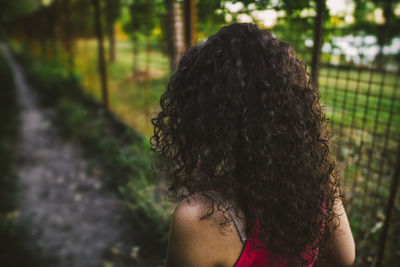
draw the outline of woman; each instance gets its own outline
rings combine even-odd
[[[161,111],[152,121],[155,128],[152,140],[153,149],[160,154],[160,166],[170,175],[172,182],[169,188],[170,197],[177,202],[172,219],[167,256],[167,267],[216,266],[313,266],[316,259],[323,258],[335,266],[352,264],[355,256],[354,242],[341,200],[340,179],[334,171],[335,163],[330,151],[330,138],[325,116],[319,103],[319,94],[317,88],[313,87],[304,63],[296,57],[292,47],[253,24],[233,24],[223,27],[203,44],[190,49],[184,54],[161,99]]]

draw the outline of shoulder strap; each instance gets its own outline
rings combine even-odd
[[[243,244],[247,239],[247,238],[244,225],[242,222],[243,221],[239,219],[233,210],[234,209],[229,209],[227,210],[229,214],[232,219],[237,230],[240,238]]]
[[[244,225],[242,220],[239,219],[234,210],[233,207],[228,208],[227,201],[223,199],[222,195],[218,192],[214,191],[211,191],[211,194],[216,198],[221,201],[221,202],[225,209],[228,213],[231,218],[233,223],[234,223],[235,228],[236,228],[240,238],[241,242],[244,243],[247,239],[245,228],[245,225]]]

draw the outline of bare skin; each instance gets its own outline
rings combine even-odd
[[[199,195],[194,195],[185,200],[181,201],[175,209],[172,219],[170,232],[166,266],[169,267],[177,266],[194,267],[229,267],[233,266],[239,256],[243,246],[233,223],[229,224],[226,228],[221,229],[220,225],[225,219],[221,211],[216,211],[209,217],[200,221],[200,218],[204,212],[207,206],[205,199]]]
[[[216,210],[209,218],[201,220],[200,219],[207,205],[203,196],[195,195],[186,200],[181,201],[175,209],[172,219],[167,255],[166,267],[232,267],[240,255],[243,246],[233,223],[222,230],[219,225],[224,219],[222,213]],[[340,220],[332,245],[329,258],[317,266],[347,266],[352,265],[355,259],[355,246],[346,213],[342,203],[339,199],[335,204],[335,208]]]
[[[321,263],[317,264],[318,267],[341,266],[350,266],[354,263],[355,259],[355,245],[350,226],[342,201],[337,200],[334,207],[335,211],[339,216],[338,220],[339,225],[336,230],[334,239],[332,243],[332,247],[330,251],[328,259],[322,259]]]

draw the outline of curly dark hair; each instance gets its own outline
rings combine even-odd
[[[161,110],[153,120],[154,134],[151,139],[153,151],[159,152],[159,166],[169,174],[171,181],[169,191],[171,200],[178,200],[189,195],[196,193],[212,198],[207,192],[218,189],[225,198],[235,200],[232,204],[237,212],[239,208],[244,212],[247,223],[247,233],[251,234],[254,224],[259,223],[258,239],[272,251],[275,261],[284,258],[287,266],[296,266],[310,263],[304,252],[308,250],[313,258],[324,251],[336,227],[337,215],[333,209],[335,199],[341,197],[340,178],[336,170],[328,121],[319,102],[319,91],[313,86],[304,62],[297,58],[293,49],[286,43],[274,37],[268,30],[260,29],[254,24],[236,23],[223,27],[203,44],[192,47],[184,53],[175,72],[171,77],[165,93],[161,96]],[[215,211],[212,203],[207,216]]]

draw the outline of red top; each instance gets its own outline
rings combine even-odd
[[[270,267],[284,267],[284,265],[278,263],[271,265],[270,261],[271,259],[271,253],[269,250],[265,249],[260,249],[254,248],[254,247],[251,241],[259,241],[255,239],[250,237],[248,238],[253,240],[246,240],[244,244],[243,249],[237,261],[234,265],[234,267],[259,267],[263,266]],[[308,265],[304,265],[307,267],[311,267],[314,266],[314,262],[312,262]]]
[[[257,248],[253,245],[255,244],[260,247],[261,243],[259,239],[255,238],[256,237],[249,236],[247,240],[244,242],[242,251],[238,259],[234,265],[234,267],[259,267],[263,266],[268,267],[284,267],[284,265],[277,263],[271,265],[271,251],[267,248],[263,249]],[[306,253],[306,256],[310,263],[310,264],[303,266],[307,267],[311,267],[314,265],[314,261],[312,260],[311,256],[307,256],[311,253]],[[258,223],[255,226],[255,233],[258,234]],[[307,252],[311,252],[311,248],[309,248]],[[287,263],[284,259],[282,263]],[[318,254],[318,248],[317,251]]]
[[[233,267],[283,267],[285,266],[279,263],[271,264],[271,251],[267,248],[262,248],[262,243],[257,237],[259,233],[259,225],[257,222],[252,229],[250,234],[246,238],[243,224],[237,218],[235,214],[231,209],[226,209],[231,217],[241,239],[243,243],[243,247],[240,255]],[[310,245],[302,256],[308,260],[309,264],[303,266],[307,267],[311,267],[314,265],[314,261],[312,258],[312,249]],[[213,193],[216,198],[221,200],[224,204],[222,194],[221,196],[219,192],[222,190],[212,190],[211,193]],[[285,264],[288,262],[284,258],[281,262]],[[318,254],[318,248],[317,248],[315,254]]]

